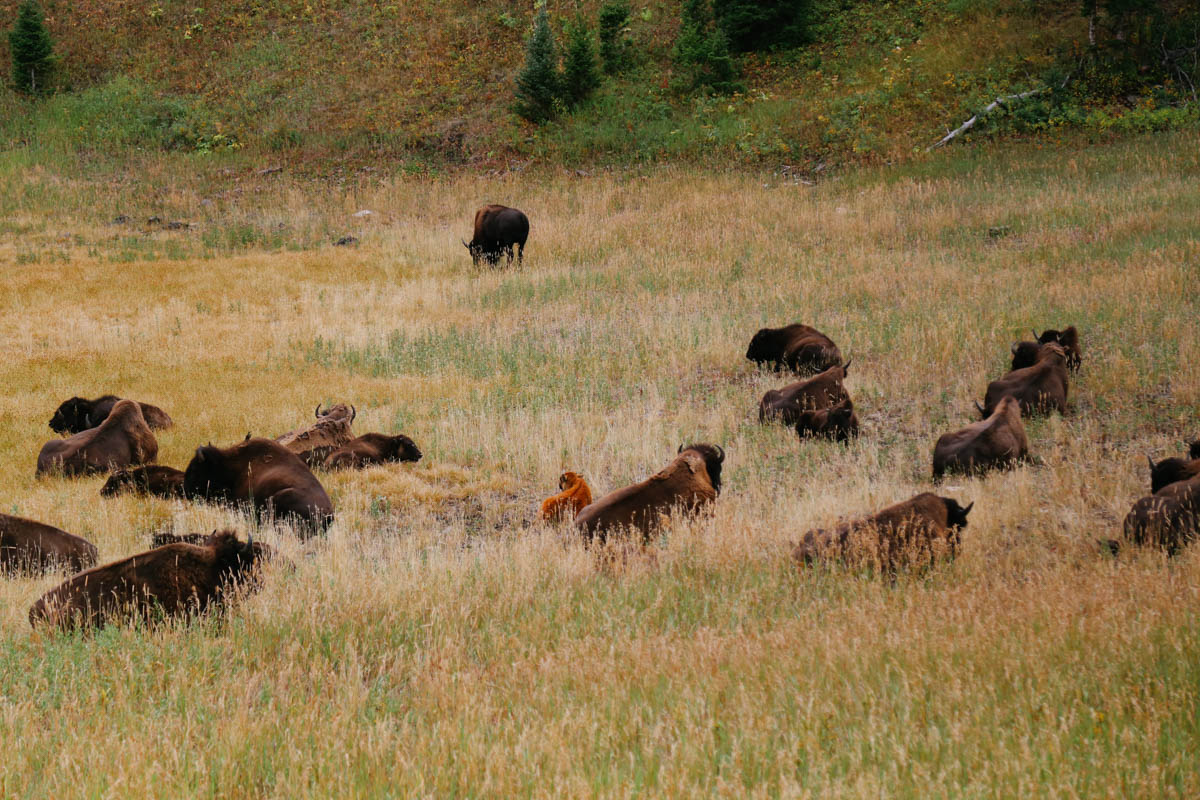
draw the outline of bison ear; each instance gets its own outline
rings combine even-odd
[[[195,460],[202,463],[205,459],[205,447],[201,446],[196,449],[194,457]]]

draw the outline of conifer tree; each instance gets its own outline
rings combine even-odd
[[[50,87],[49,79],[53,68],[53,45],[40,8],[34,0],[25,0],[20,6],[15,24],[9,34],[9,39],[12,63],[12,75],[15,87],[18,91],[32,95],[46,94]]]
[[[605,73],[614,74],[620,72],[628,63],[628,42],[622,35],[629,21],[631,10],[628,0],[608,0],[600,8],[598,19],[599,24],[600,54]]]
[[[561,95],[561,78],[558,68],[555,42],[546,9],[543,5],[537,13],[527,47],[525,64],[516,79],[516,112],[533,123],[540,123],[550,120],[556,115]]]
[[[578,17],[568,30],[568,40],[562,85],[565,103],[570,107],[574,107],[585,101],[600,86],[600,76],[596,63],[596,58],[591,33],[583,19]]]

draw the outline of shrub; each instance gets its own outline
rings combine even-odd
[[[541,123],[551,119],[557,114],[561,93],[561,77],[558,71],[556,47],[547,12],[544,6],[537,13],[527,47],[525,64],[516,79],[516,112],[533,123]]]
[[[40,9],[34,0],[25,0],[18,9],[17,19],[9,35],[12,65],[12,74],[15,87],[20,92],[31,95],[48,94],[53,66],[53,46]]]
[[[630,43],[624,34],[631,12],[630,4],[625,0],[608,0],[600,7],[598,19],[599,24],[600,54],[604,67],[604,71],[610,74],[617,74],[628,65],[628,51]]]
[[[737,52],[755,51],[780,46],[785,47],[803,44],[808,38],[808,25],[811,12],[808,0],[712,0],[715,21],[728,38],[731,49]]]
[[[708,88],[717,92],[731,92],[738,89],[736,67],[730,54],[727,36],[714,22],[708,0],[687,0],[683,6],[681,30],[674,49],[673,58],[684,74],[682,82],[683,87],[693,89]]]

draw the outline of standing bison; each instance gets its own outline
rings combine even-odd
[[[984,418],[990,417],[1002,398],[1010,395],[1018,401],[1022,413],[1026,416],[1054,411],[1065,414],[1067,409],[1068,383],[1065,350],[1059,345],[1051,343],[1041,346],[1038,352],[1037,360],[1033,366],[1012,371],[989,384],[986,392],[984,406],[980,409]]]
[[[47,442],[39,453],[36,471],[37,476],[58,471],[67,476],[74,476],[106,471],[154,462],[157,456],[158,445],[143,416],[139,404],[130,400],[121,400],[113,408],[111,412],[99,426],[68,437]]]
[[[391,436],[379,433],[368,433],[356,438],[329,454],[322,465],[327,469],[363,469],[368,466],[393,462],[416,462],[421,460],[423,454],[412,439],[404,435]]]
[[[49,423],[49,427],[58,434],[75,434],[99,426],[109,415],[121,398],[111,395],[105,395],[94,400],[89,400],[79,397],[72,397],[59,406]],[[172,427],[173,421],[163,410],[150,404],[138,403],[148,427],[155,430],[160,430]]]
[[[333,520],[333,507],[325,489],[301,459],[278,442],[261,438],[251,438],[227,448],[219,448],[209,445],[198,448],[184,474],[184,493],[189,498],[236,504],[252,504],[256,512],[265,512],[278,518],[294,518],[304,536],[325,530]]]
[[[981,421],[973,423],[960,430],[941,436],[936,443],[933,458],[933,476],[936,480],[949,472],[980,473],[993,468],[1003,468],[1028,457],[1028,440],[1021,420],[1019,403],[1014,397],[1006,396],[1001,399],[990,416]]]
[[[523,261],[523,252],[529,233],[529,221],[526,215],[518,209],[493,204],[479,208],[475,216],[473,237],[470,243],[463,241],[464,246],[468,249],[476,267],[482,259],[490,266],[497,265],[502,254],[507,254],[507,265],[511,265],[516,247],[518,265]]]
[[[762,328],[753,336],[746,353],[746,358],[760,366],[767,365],[778,371],[786,369],[799,374],[806,374],[820,372],[842,364],[842,356],[836,344],[827,336],[807,325],[796,323],[778,329]]]
[[[724,449],[712,444],[695,444],[680,447],[676,458],[660,472],[636,484],[611,492],[582,509],[575,520],[575,525],[588,543],[598,538],[603,544],[609,534],[631,529],[640,532],[645,543],[673,509],[679,508],[686,512],[694,512],[714,502],[720,491],[722,465],[725,457]]]
[[[45,524],[18,517],[0,514],[0,570],[8,573],[39,574],[54,570],[76,572],[93,566],[97,558],[97,549],[93,544],[82,538]]]
[[[311,468],[323,464],[332,452],[350,443],[354,438],[351,432],[351,426],[356,416],[356,408],[343,404],[337,404],[323,411],[318,404],[315,410],[315,422],[279,436],[275,439],[290,451],[296,454]]]
[[[254,586],[255,568],[270,556],[269,549],[252,541],[240,542],[233,531],[216,532],[197,543],[176,542],[77,574],[42,596],[30,609],[29,617],[32,627],[47,626],[68,630],[76,628],[98,628],[115,619],[152,621],[159,617],[180,617],[205,612],[211,607],[222,604],[238,584]]]

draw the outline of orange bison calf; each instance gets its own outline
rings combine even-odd
[[[592,495],[590,489],[582,477],[577,473],[568,470],[561,475],[559,481],[560,493],[546,499],[541,505],[541,516],[543,520],[552,521],[567,518],[574,519],[582,509],[592,503]]]

